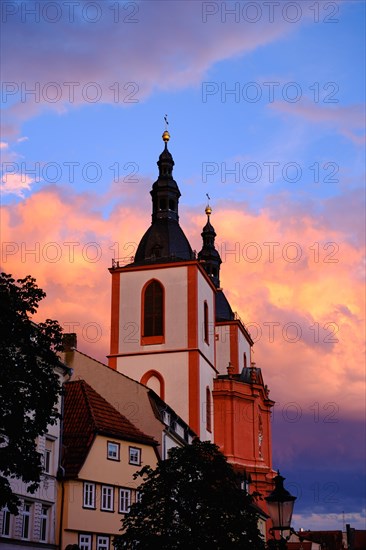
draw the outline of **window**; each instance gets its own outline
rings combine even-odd
[[[83,507],[88,508],[95,508],[95,484],[86,482],[85,481],[84,486]]]
[[[141,448],[129,447],[129,464],[140,465],[141,465]]]
[[[241,482],[241,489],[245,491],[248,495],[250,492],[250,487],[252,480],[250,474],[248,476],[246,472],[245,471],[243,480]]]
[[[170,426],[171,418],[171,416],[169,412],[165,411],[163,411],[163,422],[168,426]]]
[[[96,550],[109,550],[109,537],[107,536],[98,536],[97,539],[97,546]]]
[[[185,433],[184,427],[180,424],[177,422],[175,425],[175,431],[178,435],[184,439]]]
[[[10,537],[10,513],[7,507],[3,509],[2,528],[1,532],[2,536]]]
[[[107,446],[107,458],[110,460],[114,460],[119,461],[120,459],[120,445],[121,444],[108,441]]]
[[[245,351],[244,353],[243,360],[244,368],[247,368],[247,357]]]
[[[153,279],[146,287],[143,294],[143,337],[163,336],[163,294],[164,294],[162,285],[157,281]]]
[[[92,536],[89,534],[80,534],[79,537],[79,546],[80,550],[91,550],[92,546]]]
[[[30,537],[30,525],[31,507],[31,503],[24,502],[22,513],[22,523],[21,538],[24,539],[29,539]]]
[[[128,513],[130,509],[131,501],[131,490],[129,489],[120,489],[119,500],[119,512],[122,513]]]
[[[46,438],[45,443],[45,448],[44,452],[43,461],[44,472],[50,474],[52,473],[53,467],[52,469],[53,448],[54,442],[52,439]]]
[[[45,542],[49,541],[48,540],[48,518],[49,508],[44,506],[41,507],[40,520],[40,541]]]
[[[101,491],[101,510],[108,511],[113,511],[114,509],[114,491],[113,487],[103,485]]]
[[[209,323],[208,318],[209,320],[208,309],[208,305],[206,301],[204,303],[204,340],[208,345],[209,343]]]
[[[212,412],[211,397],[211,393],[209,387],[207,387],[206,390],[206,427],[207,431],[211,432],[212,430]]]

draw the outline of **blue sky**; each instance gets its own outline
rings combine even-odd
[[[108,352],[110,285],[107,269],[115,252],[131,254],[150,221],[150,188],[157,175],[156,161],[163,146],[164,114],[169,115],[170,149],[176,162],[174,174],[182,193],[180,204],[181,222],[194,249],[199,247],[207,192],[211,198],[218,247],[223,258],[221,282],[234,308],[254,332],[261,328],[254,354],[281,414],[274,418],[274,464],[294,486],[303,488],[296,509],[296,528],[342,528],[342,520],[364,529],[363,514],[365,494],[360,488],[365,465],[360,451],[364,426],[364,316],[365,53],[365,3],[361,1],[241,2],[111,2],[78,1],[72,13],[69,2],[2,1],[2,242],[2,269],[20,277],[31,272],[48,295],[39,315],[57,318],[66,330],[74,323],[82,350],[104,361]],[[297,422],[288,421],[282,408],[294,402],[302,413]],[[329,502],[329,483],[337,483],[337,498]],[[302,331],[299,340],[285,332],[290,325]],[[336,423],[326,422],[332,406],[336,407]],[[85,329],[91,321],[96,326],[95,338]],[[275,338],[270,339],[268,323],[275,323]],[[319,407],[320,421],[314,423],[313,408]],[[312,487],[320,487],[321,496],[315,501]],[[96,261],[86,253],[94,246]],[[273,259],[269,253],[269,241],[275,248]],[[70,242],[76,255],[70,255]]]

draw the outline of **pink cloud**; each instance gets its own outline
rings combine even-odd
[[[205,7],[209,3],[176,1],[172,3],[158,1],[131,3],[136,9],[136,13],[121,9],[117,14],[109,2],[100,3],[101,17],[95,23],[87,22],[93,15],[83,11],[82,2],[75,11],[75,17],[70,16],[65,4],[61,20],[52,23],[48,20],[53,14],[41,15],[38,22],[34,17],[22,16],[21,8],[15,15],[7,15],[4,33],[10,55],[3,58],[3,100],[8,107],[4,112],[4,135],[16,136],[21,123],[46,108],[62,112],[66,105],[70,107],[81,104],[110,103],[125,107],[143,100],[156,89],[178,89],[198,85],[215,63],[249,52],[277,40],[302,25],[313,19],[312,2],[302,1],[302,16],[296,24],[288,22],[280,10],[271,18],[268,7],[261,5],[262,15],[255,24],[247,22],[253,15],[243,16],[243,7],[235,17],[220,12],[228,7],[224,4],[212,3],[219,11],[210,15]],[[18,39],[19,26],[23,27],[22,41]]]
[[[342,196],[334,200],[322,219],[315,210],[300,211],[293,205],[276,213],[275,205],[254,215],[243,205],[216,205],[211,219],[217,233],[217,246],[222,256],[221,283],[233,307],[248,326],[256,342],[254,359],[263,370],[265,381],[271,388],[271,397],[284,404],[294,392],[301,407],[308,407],[317,400],[321,404],[337,402],[343,415],[357,417],[364,405],[363,350],[364,319],[363,268],[363,247],[360,239],[350,240],[342,223],[342,207],[346,199]],[[2,269],[19,278],[31,273],[48,295],[40,309],[38,319],[57,318],[67,331],[75,330],[78,334],[80,349],[103,361],[108,352],[110,313],[110,276],[108,272],[113,257],[130,256],[134,254],[136,246],[150,222],[148,198],[143,205],[133,196],[116,204],[106,219],[93,208],[100,198],[89,193],[79,194],[72,190],[48,187],[19,203],[2,209]],[[181,223],[193,247],[199,250],[201,229],[205,222],[204,215],[181,205]],[[117,189],[110,189],[110,197],[117,197]]]

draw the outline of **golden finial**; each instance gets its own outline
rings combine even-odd
[[[165,126],[165,131],[163,133],[162,138],[165,143],[167,143],[169,141],[170,137],[170,135],[167,129],[169,123],[168,122],[167,115],[164,116]]]
[[[210,206],[208,201],[206,208],[205,207],[205,212],[207,216],[210,216],[212,212],[212,208]],[[207,192],[206,195],[208,199],[209,202],[210,198]]]

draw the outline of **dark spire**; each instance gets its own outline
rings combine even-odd
[[[174,161],[172,156],[168,149],[167,144],[170,138],[169,132],[165,130],[162,136],[165,146],[163,152],[161,153],[157,162],[159,170],[159,175],[157,180],[153,185],[151,192],[153,205],[152,218],[152,223],[158,219],[170,219],[178,221],[179,220],[178,207],[179,198],[181,194],[177,184],[173,178],[172,173],[174,165]]]
[[[203,246],[201,250],[198,254],[198,259],[204,262],[203,266],[209,276],[216,287],[219,288],[220,286],[219,274],[220,270],[220,265],[222,262],[219,254],[215,247],[215,240],[216,234],[214,228],[210,222],[210,216],[212,212],[212,209],[208,204],[205,210],[207,217],[207,222],[201,234],[203,241]]]
[[[168,149],[167,144],[170,138],[169,132],[165,130],[162,136],[165,146],[163,151],[160,155],[157,163],[159,170],[158,178],[153,185],[150,192],[152,199],[152,223],[141,240],[137,249],[134,261],[135,264],[187,260],[192,260],[194,256],[190,245],[179,224],[178,204],[181,194],[178,186],[172,175],[174,165],[174,161],[172,156]]]

